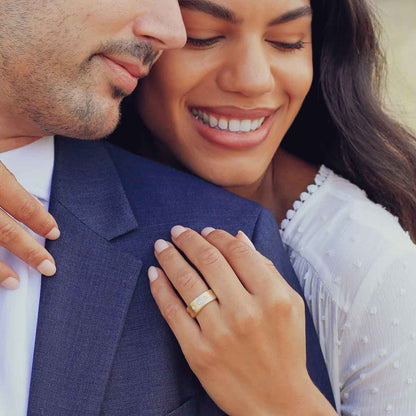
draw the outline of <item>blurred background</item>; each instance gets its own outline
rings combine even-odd
[[[375,6],[384,29],[383,37],[382,38],[387,57],[389,68],[388,91],[387,105],[398,118],[406,123],[416,133],[416,0],[372,0]]]

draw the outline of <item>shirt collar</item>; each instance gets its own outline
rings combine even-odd
[[[6,167],[10,171],[14,174],[17,180],[26,190],[39,199],[45,202],[49,202],[50,196],[54,162],[54,137],[50,136],[38,140],[28,145],[6,152],[0,153],[0,160]]]

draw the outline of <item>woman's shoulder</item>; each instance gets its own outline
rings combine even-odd
[[[398,219],[382,207],[371,201],[361,189],[323,166],[316,177],[315,181],[294,205],[294,209],[289,211],[287,219],[282,224],[282,239],[289,251],[293,261],[304,262],[319,278],[326,287],[336,296],[343,285],[347,291],[355,292],[368,275],[381,272],[383,268],[389,268],[393,262],[398,261],[407,254],[416,255],[416,247],[400,225]]]
[[[315,183],[310,185],[293,204],[293,209],[289,210],[286,218],[281,225],[281,233],[284,242],[293,249],[301,251],[313,243],[321,243],[314,246],[316,251],[323,251],[323,243],[332,244],[333,248],[347,246],[349,253],[353,252],[355,247],[372,240],[378,241],[378,245],[385,243],[391,248],[399,244],[410,248],[413,244],[407,232],[402,229],[397,218],[380,205],[375,203],[368,198],[365,192],[349,181],[336,174],[331,170],[322,165],[315,179]]]
[[[367,383],[369,390],[379,391],[392,380],[400,384],[402,378],[406,379],[406,371],[395,368],[413,354],[416,331],[415,324],[405,325],[406,318],[414,312],[414,303],[410,295],[416,291],[416,247],[401,227],[397,219],[382,207],[369,200],[365,193],[356,186],[323,166],[314,182],[294,205],[282,227],[282,238],[302,288],[318,334],[338,406],[343,401],[347,407],[350,403],[348,398],[356,383]],[[387,370],[380,373],[380,367]],[[367,378],[368,373],[376,375]]]

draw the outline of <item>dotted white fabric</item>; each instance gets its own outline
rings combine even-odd
[[[416,416],[416,247],[400,226],[397,219],[380,206],[370,201],[363,191],[322,166],[313,186],[295,205],[282,225],[282,237],[302,287],[317,330],[335,396],[338,414],[346,416]]]

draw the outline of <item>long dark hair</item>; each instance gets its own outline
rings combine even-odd
[[[311,90],[297,118],[281,145],[291,152],[312,163],[319,164],[323,163],[364,190],[372,201],[380,204],[400,219],[403,228],[409,232],[413,240],[416,241],[416,138],[406,128],[389,116],[383,107],[383,96],[385,77],[385,60],[379,44],[379,25],[375,15],[365,0],[311,0],[314,12],[313,29],[314,63],[315,79]]]
[[[282,146],[292,153],[313,164],[324,164],[363,189],[373,201],[382,205],[399,219],[403,228],[409,232],[413,240],[416,241],[416,138],[399,123],[389,116],[383,107],[383,101],[381,93],[384,89],[385,63],[378,39],[379,27],[374,14],[365,0],[312,0],[311,4],[314,12],[313,25],[314,68],[315,75],[313,85],[297,118],[283,141]],[[146,139],[149,133],[139,120],[131,98],[124,103],[124,120],[113,141],[131,150],[157,159],[157,149]],[[145,139],[138,141],[137,128],[140,124]],[[131,134],[133,119],[136,126],[136,134]]]

